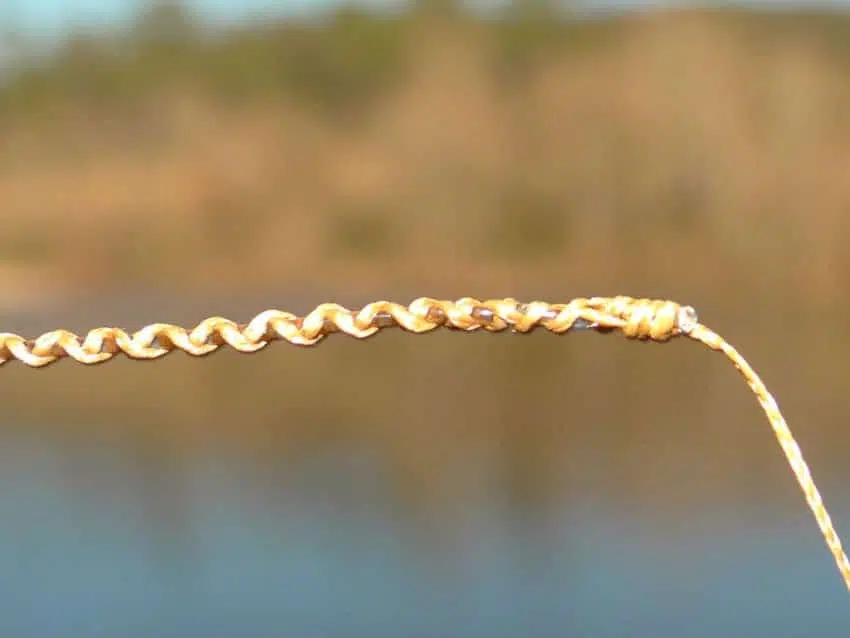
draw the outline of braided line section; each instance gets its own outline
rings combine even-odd
[[[537,301],[522,303],[512,298],[481,300],[469,297],[451,301],[420,297],[406,306],[388,301],[376,301],[355,311],[333,303],[321,304],[304,317],[278,310],[268,310],[257,315],[247,324],[239,324],[221,317],[211,317],[202,321],[190,332],[179,326],[162,323],[148,325],[131,335],[119,328],[95,328],[82,337],[64,330],[50,331],[31,341],[13,333],[0,333],[0,366],[14,359],[32,367],[45,367],[67,356],[87,366],[102,363],[121,353],[132,359],[158,359],[177,349],[194,356],[206,356],[226,344],[243,354],[257,352],[273,341],[282,340],[298,346],[314,346],[331,333],[340,332],[359,339],[366,339],[386,328],[397,327],[412,333],[427,333],[442,327],[453,330],[528,333],[540,327],[558,335],[575,330],[620,331],[626,338],[664,343],[674,337],[684,335],[724,354],[745,378],[766,416],[801,488],[846,586],[850,592],[850,564],[803,455],[775,401],[753,369],[739,353],[719,336],[699,323],[694,309],[671,301],[618,297],[577,298],[561,305]]]
[[[50,331],[31,341],[12,333],[0,333],[0,365],[16,359],[31,367],[44,367],[66,357],[87,365],[102,363],[121,353],[133,359],[156,359],[178,349],[194,356],[205,356],[225,344],[240,352],[251,353],[264,348],[272,341],[283,340],[297,346],[313,346],[335,331],[360,339],[371,337],[382,329],[396,326],[413,333],[429,332],[441,327],[465,331],[483,330],[496,333],[508,329],[526,334],[539,326],[558,334],[574,329],[620,329],[628,338],[665,341],[691,327],[696,321],[692,310],[671,302],[623,297],[575,299],[566,304],[550,304],[542,302],[521,303],[511,298],[482,301],[472,298],[447,301],[422,297],[405,306],[387,301],[374,302],[355,312],[337,304],[324,303],[302,318],[280,310],[266,310],[243,326],[220,316],[205,319],[190,332],[179,326],[163,323],[150,324],[131,335],[119,328],[99,328],[92,330],[83,338],[64,330]]]

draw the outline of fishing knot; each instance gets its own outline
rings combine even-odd
[[[623,320],[621,328],[623,335],[630,339],[649,340],[663,342],[680,335],[690,333],[698,323],[696,311],[691,306],[683,306],[670,300],[636,299],[622,296],[609,299],[603,310]]]

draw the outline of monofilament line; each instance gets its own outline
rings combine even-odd
[[[67,356],[86,365],[104,363],[120,352],[133,359],[157,359],[178,349],[194,356],[208,355],[226,344],[242,353],[258,352],[274,341],[283,340],[295,345],[314,346],[331,333],[341,332],[359,339],[367,338],[386,328],[397,327],[409,332],[426,333],[441,327],[455,330],[499,332],[507,330],[526,334],[539,327],[559,335],[578,330],[618,331],[630,339],[665,342],[676,336],[686,336],[724,354],[743,375],[763,410],[798,482],[848,590],[850,592],[850,564],[803,455],[775,401],[753,369],[736,350],[718,335],[699,323],[694,309],[671,301],[617,297],[578,298],[562,304],[539,302],[523,303],[511,298],[482,301],[469,297],[451,301],[421,297],[406,306],[388,301],[373,302],[356,312],[334,303],[322,304],[303,318],[280,310],[266,310],[244,325],[219,317],[207,318],[190,331],[171,324],[151,324],[131,335],[118,328],[99,328],[92,330],[83,338],[64,330],[49,331],[32,341],[11,333],[0,333],[0,365],[16,359],[31,367],[45,367]]]

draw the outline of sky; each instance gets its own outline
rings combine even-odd
[[[71,29],[82,27],[95,28],[122,24],[138,12],[146,0],[0,0],[0,29],[16,31],[30,37],[53,39],[60,38]],[[342,0],[187,0],[188,4],[202,16],[210,21],[225,22],[271,14],[300,13],[332,8]],[[788,7],[813,6],[850,9],[850,0],[709,0],[702,5],[728,5]],[[660,5],[686,5],[688,0],[589,0],[589,4],[607,8],[647,8]],[[354,0],[357,4],[378,7],[388,7],[402,5],[404,0]]]
[[[0,0],[0,20],[30,33],[51,36],[58,34],[73,26],[88,25],[94,26],[119,24],[128,20],[146,4],[143,0],[24,0]],[[208,19],[228,21],[247,17],[252,14],[298,12],[332,7],[336,4],[335,0],[187,0],[186,4]],[[378,4],[389,0],[368,0],[360,4]]]

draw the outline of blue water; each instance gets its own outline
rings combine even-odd
[[[300,638],[343,636],[557,636],[748,637],[850,636],[850,600],[801,500],[800,509],[762,526],[752,514],[728,510],[655,514],[629,511],[595,493],[569,499],[551,520],[534,522],[507,506],[496,490],[471,490],[468,505],[431,527],[412,521],[398,501],[378,456],[364,449],[308,456],[298,462],[272,463],[208,453],[180,471],[141,463],[126,445],[61,442],[34,435],[5,438],[0,455],[0,635],[7,637],[296,636]],[[694,519],[718,521],[724,532],[700,533]]]

